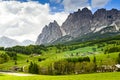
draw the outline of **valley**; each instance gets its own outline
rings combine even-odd
[[[119,71],[119,68],[116,67],[117,64],[119,64],[119,55],[120,55],[119,51],[120,45],[119,36],[115,36],[115,37],[103,39],[99,40],[76,43],[70,43],[66,45],[61,44],[55,45],[51,45],[45,46],[41,45],[37,46],[38,45],[21,46],[17,46],[9,48],[5,48],[3,51],[1,47],[0,57],[1,61],[0,67],[0,70],[3,71],[21,72],[39,74],[47,74],[58,75],[77,74],[88,73],[92,73],[99,72],[97,73],[106,72],[115,72]],[[32,65],[34,64],[38,67],[34,68],[33,67],[33,71],[37,69],[38,70],[37,73],[35,72],[31,72],[30,69],[31,63]],[[1,56],[4,54],[5,54],[9,57],[5,57],[5,60],[7,61],[4,61],[4,57]],[[38,49],[40,53],[37,53]],[[66,72],[67,69],[69,69],[70,70]],[[80,67],[80,66],[84,66],[85,67]],[[10,55],[11,53],[12,55],[12,56]],[[4,62],[2,62],[3,59]],[[64,65],[65,63],[66,65],[66,66]],[[22,51],[21,49],[22,47]],[[35,48],[35,52],[34,50]],[[61,68],[60,66],[61,64]],[[60,73],[59,71],[60,69]],[[63,69],[63,73],[62,71]],[[83,70],[85,71],[82,71]],[[57,72],[54,72],[55,71]]]

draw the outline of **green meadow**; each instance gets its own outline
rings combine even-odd
[[[112,72],[110,73],[101,73],[87,74],[72,75],[64,75],[66,76],[63,75],[59,76],[55,76],[41,75],[26,76],[16,76],[8,75],[0,74],[0,80],[120,80],[120,72]]]

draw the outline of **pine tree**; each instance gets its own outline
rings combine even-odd
[[[29,73],[38,74],[39,73],[39,69],[37,64],[36,63],[32,63],[32,61],[29,66]]]
[[[93,60],[94,66],[94,72],[96,72],[97,68],[96,59],[95,55]]]

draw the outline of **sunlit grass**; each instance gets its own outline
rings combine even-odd
[[[55,76],[43,75],[27,76],[18,76],[4,75],[0,75],[0,80],[120,80],[120,75],[119,77],[120,73],[120,72],[113,72],[109,73],[99,73],[87,74],[73,75],[66,75],[62,76],[64,75],[59,76]]]

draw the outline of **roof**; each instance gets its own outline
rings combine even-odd
[[[118,64],[114,66],[118,67],[116,68],[120,68],[120,64]]]

